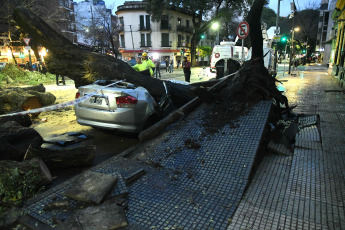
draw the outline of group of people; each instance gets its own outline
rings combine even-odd
[[[147,76],[149,76],[154,77],[154,73],[156,78],[161,78],[160,68],[160,64],[159,60],[156,64],[150,59],[149,60],[147,53],[143,53],[141,58],[140,56],[136,58],[136,63],[138,63],[132,67],[137,71]],[[182,67],[184,72],[185,77],[185,81],[190,82],[190,78],[191,72],[190,70],[191,64],[187,59],[187,57],[183,57]],[[166,72],[172,73],[173,71],[173,65],[174,63],[172,58],[170,61],[166,59]],[[177,63],[177,67],[178,69],[180,64],[180,60],[179,59]]]

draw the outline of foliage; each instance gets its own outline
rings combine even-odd
[[[209,56],[212,54],[212,48],[209,46],[198,46],[198,49],[200,53],[198,56],[200,57],[204,57]]]
[[[276,15],[275,11],[267,7],[264,7],[262,13],[261,17],[261,21],[267,24],[267,29],[268,29],[273,26],[276,26],[276,19],[277,15]]]
[[[39,176],[38,174],[32,171],[28,171],[24,173],[23,172],[19,172],[18,168],[14,168],[8,172],[0,174],[0,213],[3,215],[5,211],[14,206],[21,206],[25,200],[29,199],[35,195],[43,189],[43,187],[38,187],[34,184]]]
[[[7,83],[9,78],[14,81],[12,83],[11,81],[11,86],[16,85],[34,85],[42,83],[54,83],[55,81],[55,75],[49,73],[43,74],[35,71],[31,72],[30,71],[19,68],[13,64],[9,64],[5,66],[5,68],[1,71],[0,72],[0,86],[2,85],[6,85],[6,81]]]

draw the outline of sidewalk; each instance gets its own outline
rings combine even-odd
[[[310,72],[302,72],[295,77],[287,75],[278,77],[278,80],[286,80],[280,88],[284,88],[290,104],[298,104],[294,112],[301,114],[317,115],[317,124],[305,127],[297,134],[293,157],[283,156],[266,153],[253,179],[234,216],[228,229],[341,229],[345,229],[345,115],[345,96],[344,92],[332,77],[328,75],[325,67],[321,72],[319,66],[309,68]]]

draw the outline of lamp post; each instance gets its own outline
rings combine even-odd
[[[213,30],[217,30],[217,36],[216,41],[218,45],[219,43],[219,28],[220,26],[218,22],[214,22],[211,27]]]
[[[294,47],[293,43],[294,39],[294,34],[295,30],[297,33],[299,30],[298,26],[297,28],[296,26],[295,29],[294,27],[292,31],[291,46],[292,46],[290,52],[289,67],[288,75],[289,74],[291,73],[291,65],[292,59],[294,55]]]

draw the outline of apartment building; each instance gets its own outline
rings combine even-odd
[[[119,32],[119,36],[120,46],[119,51],[122,55],[122,59],[127,61],[144,52],[147,52],[149,56],[155,60],[160,59],[160,60],[173,59],[176,65],[177,60],[182,60],[182,56],[185,55],[190,56],[191,39],[194,32],[192,21],[192,16],[183,10],[177,11],[172,9],[164,11],[161,20],[157,22],[152,21],[150,15],[145,10],[145,3],[138,1],[126,1],[124,4],[118,7],[116,13],[118,17],[120,29]],[[184,50],[184,54],[180,52]]]

